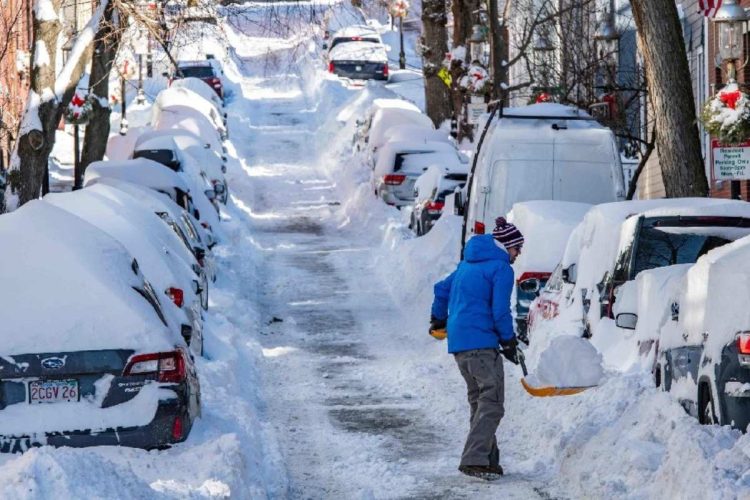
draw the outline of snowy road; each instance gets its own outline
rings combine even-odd
[[[264,56],[243,58],[241,92],[230,107],[230,127],[234,132],[236,149],[246,168],[231,174],[234,202],[243,209],[252,243],[260,251],[259,276],[248,276],[248,287],[256,289],[261,314],[259,331],[247,333],[260,339],[264,356],[259,370],[263,383],[261,393],[267,407],[265,414],[275,431],[288,477],[288,498],[474,498],[501,495],[505,498],[543,498],[538,486],[511,475],[495,486],[462,477],[456,469],[462,443],[435,422],[434,410],[426,396],[405,387],[387,373],[395,366],[407,366],[420,356],[419,346],[402,343],[404,332],[398,332],[411,312],[393,301],[373,264],[378,247],[358,232],[335,227],[341,207],[338,186],[320,162],[321,152],[316,134],[320,121],[318,104],[306,94],[301,75],[278,52],[273,59],[281,62],[271,67],[262,48],[255,49]]]

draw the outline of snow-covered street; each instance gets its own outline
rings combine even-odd
[[[457,470],[469,425],[466,385],[446,344],[428,335],[434,283],[453,271],[459,260],[462,219],[446,200],[430,231],[417,238],[408,227],[411,207],[399,210],[373,195],[372,170],[352,142],[374,100],[424,97],[414,32],[407,34],[410,68],[389,82],[350,83],[327,70],[320,41],[321,22],[331,5],[303,2],[261,2],[221,7],[218,22],[222,37],[205,42],[226,51],[222,74],[228,139],[215,148],[216,157],[225,156],[229,202],[221,206],[215,229],[219,242],[211,252],[218,279],[208,284],[210,307],[202,312],[204,354],[194,356],[200,387],[200,414],[185,441],[174,439],[170,448],[148,451],[117,446],[75,448],[42,446],[17,454],[0,454],[0,498],[89,498],[416,499],[750,498],[750,436],[726,425],[700,425],[671,394],[656,387],[650,369],[627,364],[636,339],[605,331],[589,341],[578,332],[573,342],[592,351],[598,373],[592,388],[573,397],[533,398],[521,387],[522,368],[504,360],[505,413],[496,434],[504,475],[491,482],[462,474]],[[562,213],[550,214],[527,235],[528,256],[543,255],[555,267],[561,258],[549,250],[554,240],[566,240],[587,213],[602,226],[608,226],[607,210],[580,204],[576,223],[550,222]],[[540,358],[541,344],[558,334],[556,325],[541,332],[526,350],[530,366]],[[150,114],[154,95],[130,114],[131,126]],[[572,371],[564,358],[549,350],[546,358],[561,372]],[[396,33],[375,22],[387,44],[395,43]],[[626,367],[602,363],[597,349]],[[617,241],[613,236],[603,246],[614,254]],[[78,401],[65,400],[73,418]],[[619,236],[621,221],[606,228]],[[591,249],[590,262],[606,260]],[[447,136],[447,126],[429,133]],[[388,45],[389,57],[394,61],[395,45]],[[154,88],[166,83],[154,78]]]

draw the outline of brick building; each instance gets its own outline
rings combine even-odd
[[[5,168],[8,163],[19,123],[26,101],[29,84],[29,58],[32,40],[32,8],[33,0],[8,0],[3,3],[0,19],[0,168]]]

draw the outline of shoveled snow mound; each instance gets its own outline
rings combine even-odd
[[[602,357],[589,341],[580,337],[570,336],[561,336],[553,339],[547,348],[541,354],[535,372],[530,374],[526,379],[529,384],[536,387],[584,387],[597,385],[603,378]]]

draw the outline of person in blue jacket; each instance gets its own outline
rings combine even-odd
[[[510,299],[514,284],[514,274],[511,265],[520,253],[524,242],[523,236],[516,226],[499,217],[492,235],[476,235],[466,243],[463,259],[454,272],[434,286],[434,299],[432,307],[431,329],[447,328],[448,351],[453,355],[467,386],[470,409],[470,428],[459,467],[462,473],[487,479],[493,479],[502,475],[495,432],[504,414],[504,374],[501,356],[518,365],[517,343],[513,327]]]

